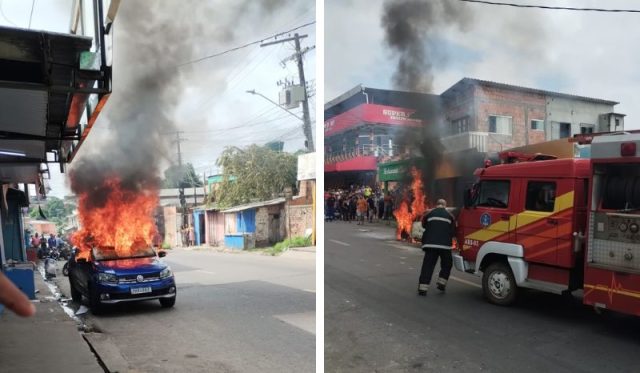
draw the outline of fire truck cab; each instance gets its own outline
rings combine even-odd
[[[465,206],[460,210],[457,235],[460,250],[454,257],[454,266],[458,270],[482,275],[482,286],[485,297],[493,304],[508,305],[515,300],[519,288],[529,288],[560,294],[584,288],[584,304],[640,315],[640,158],[637,150],[640,146],[640,133],[593,137],[590,159],[554,159],[548,156],[528,156],[504,152],[501,156],[507,163],[476,170],[477,181],[465,196]]]

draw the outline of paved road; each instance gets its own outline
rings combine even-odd
[[[416,296],[417,279],[423,255],[419,249],[393,240],[393,231],[387,227],[375,224],[362,227],[342,222],[325,223],[325,368],[327,372],[420,371],[451,372],[638,372],[640,365],[640,319],[621,315],[598,315],[583,305],[578,297],[570,298],[528,290],[513,307],[500,307],[488,304],[482,297],[479,277],[453,270],[446,294],[439,294],[434,288],[426,298]]]
[[[88,314],[83,317],[88,326],[98,332],[85,334],[110,370],[144,372],[282,372],[286,371],[315,372],[315,253],[303,252],[290,252],[278,258],[251,253],[224,253],[205,251],[174,250],[164,259],[172,266],[178,285],[178,297],[174,309],[162,309],[157,301],[134,303],[114,307],[105,314],[98,317]],[[68,281],[64,277],[58,279],[62,292],[68,296]]]

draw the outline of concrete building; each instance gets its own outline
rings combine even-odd
[[[439,110],[439,96],[428,94],[385,90],[358,86],[325,104],[325,121],[324,125],[325,147],[325,161],[324,170],[326,187],[340,187],[351,184],[370,184],[375,182],[378,163],[406,152],[405,148],[398,144],[400,136],[404,134],[404,130],[416,129],[429,124],[426,119],[434,117]]]
[[[441,141],[448,151],[453,152],[474,148],[481,152],[490,153],[521,146],[570,137],[576,134],[598,132],[619,131],[624,129],[624,114],[614,113],[614,107],[618,102],[596,98],[592,98],[468,78],[464,78],[441,94],[443,111],[442,136]]]
[[[388,175],[382,180],[377,173],[381,170],[386,172],[396,168],[384,167],[385,163],[412,158],[410,151],[399,145],[401,138],[420,135],[421,127],[430,126],[439,134],[445,153],[451,162],[446,175],[451,179],[467,174],[467,170],[482,166],[483,158],[493,158],[498,151],[564,138],[583,133],[618,131],[624,130],[624,114],[616,113],[614,109],[618,102],[475,79],[463,78],[440,95],[375,89],[359,86],[325,104],[325,188],[342,187],[352,184],[373,184],[377,182],[402,180],[405,175]]]

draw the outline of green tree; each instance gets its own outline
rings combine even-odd
[[[297,159],[294,155],[282,152],[277,152],[265,146],[252,145],[243,149],[228,146],[218,158],[217,165],[223,168],[223,181],[215,193],[215,198],[220,207],[227,207],[256,200],[266,200],[274,198],[282,194],[287,187],[294,188],[296,183]]]
[[[62,227],[66,222],[68,216],[72,214],[73,210],[73,205],[65,204],[63,200],[59,198],[53,196],[49,196],[45,204],[41,205],[41,209],[47,220],[54,222],[58,227]],[[34,219],[41,219],[38,208],[36,207],[32,207],[29,213],[30,217]]]
[[[182,166],[176,165],[172,165],[164,172],[165,178],[163,181],[163,188],[178,188],[203,187],[203,181],[198,177],[192,164],[188,163]]]

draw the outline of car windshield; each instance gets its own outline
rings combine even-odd
[[[131,246],[131,250],[127,255],[121,256],[116,252],[115,247],[111,246],[100,246],[92,248],[93,255],[96,261],[114,260],[123,259],[139,258],[148,257],[152,257],[156,255],[156,254],[152,247],[144,243],[136,243]]]

